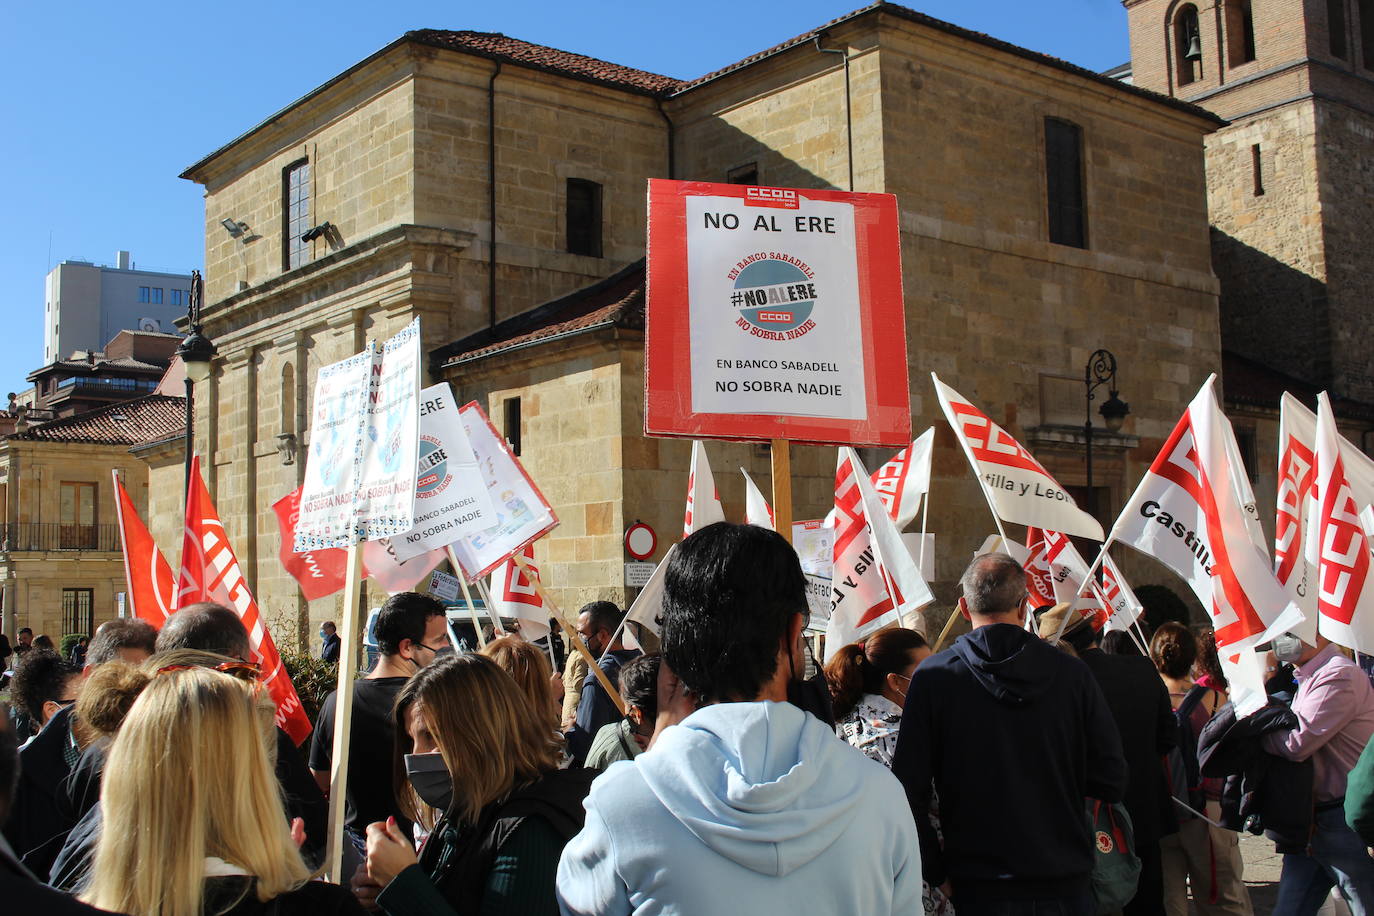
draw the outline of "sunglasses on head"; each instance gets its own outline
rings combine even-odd
[[[177,671],[192,670],[200,668],[222,672],[247,681],[255,681],[259,679],[262,670],[257,664],[245,661],[231,661],[212,666],[205,666],[186,664],[175,664],[162,667],[155,672],[155,676]]]

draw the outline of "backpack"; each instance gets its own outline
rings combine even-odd
[[[1104,914],[1118,911],[1135,897],[1142,865],[1134,850],[1133,830],[1130,819],[1123,805],[1106,803],[1095,799],[1088,799],[1088,811],[1091,818],[1095,854],[1091,880],[1097,914]]]
[[[1168,753],[1166,770],[1171,796],[1187,808],[1180,808],[1175,812],[1181,821],[1197,816],[1187,811],[1205,812],[1206,799],[1198,758],[1196,737],[1192,731],[1191,718],[1198,705],[1212,690],[1202,685],[1194,685],[1174,712],[1178,725],[1179,740],[1177,746]]]

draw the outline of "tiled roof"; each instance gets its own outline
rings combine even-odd
[[[131,446],[172,437],[184,432],[185,399],[154,394],[110,405],[70,417],[41,424],[9,437],[16,440],[104,444]]]
[[[685,83],[678,92],[685,91],[795,46],[811,42],[831,27],[872,12],[883,12],[958,37],[1076,75],[1089,80],[1181,110],[1221,125],[1227,123],[1214,113],[1193,104],[1129,84],[1046,54],[1028,49],[930,16],[901,5],[880,1],[837,18],[817,28],[748,57],[726,67]]]
[[[1318,384],[1300,379],[1233,352],[1222,351],[1222,389],[1224,401],[1231,404],[1244,405],[1278,411],[1282,395],[1286,392],[1294,396],[1311,409],[1316,409],[1316,395],[1324,389]],[[1331,400],[1334,413],[1339,417],[1349,419],[1374,419],[1374,404],[1347,398],[1333,392]]]
[[[645,261],[641,259],[608,278],[500,322],[493,328],[483,330],[433,351],[431,360],[439,366],[450,366],[498,353],[610,326],[639,330],[644,328]]]
[[[465,52],[633,91],[664,96],[685,85],[683,81],[670,77],[615,64],[595,58],[511,38],[500,33],[424,29],[407,32],[406,38],[420,43]]]

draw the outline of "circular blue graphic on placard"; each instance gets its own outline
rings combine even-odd
[[[735,280],[731,300],[737,316],[759,331],[795,338],[805,333],[815,326],[810,319],[816,303],[814,275],[796,263],[770,256],[749,264],[742,269]]]
[[[420,439],[418,452],[416,497],[422,499],[431,497],[445,490],[453,478],[447,469],[448,457],[445,451],[437,440],[427,436]]]

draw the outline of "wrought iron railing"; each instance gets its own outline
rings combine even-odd
[[[54,523],[22,523],[0,524],[0,552],[88,551],[99,552],[120,552],[121,548],[117,525],[89,525]]]

